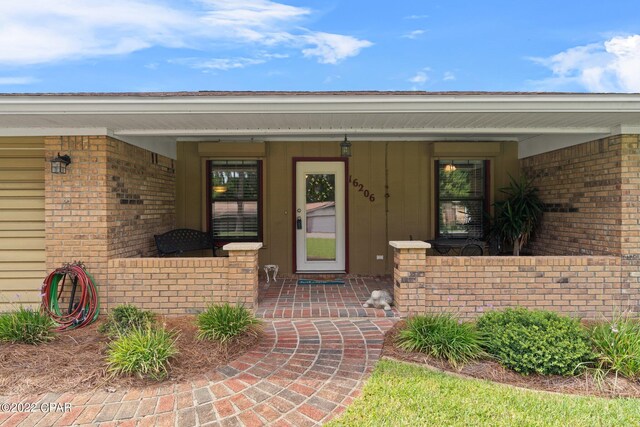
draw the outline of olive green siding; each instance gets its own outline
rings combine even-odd
[[[440,142],[352,142],[352,155],[348,163],[348,174],[375,196],[373,202],[357,187],[349,186],[348,200],[349,218],[348,236],[349,244],[349,272],[353,274],[372,275],[390,274],[393,270],[393,254],[388,245],[388,240],[427,239],[433,238],[435,221],[434,178],[434,159],[491,159],[491,201],[499,188],[507,184],[509,174],[518,175],[517,143],[513,142],[462,143]],[[263,248],[260,252],[260,264],[278,264],[282,273],[293,273],[293,217],[292,207],[293,181],[292,158],[297,157],[339,157],[339,142],[310,142],[214,143],[180,142],[178,146],[177,173],[177,226],[206,229],[205,161],[214,158],[250,158],[263,160]],[[384,260],[377,260],[376,255],[384,255]]]

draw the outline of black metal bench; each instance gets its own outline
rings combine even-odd
[[[155,242],[160,256],[175,255],[179,256],[185,252],[200,250],[211,250],[214,257],[217,248],[210,234],[202,231],[191,229],[184,229],[175,229],[159,235],[154,235]]]

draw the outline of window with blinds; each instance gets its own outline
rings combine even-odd
[[[485,233],[485,222],[484,213],[487,209],[487,184],[486,173],[488,160],[437,160],[436,165],[437,174],[436,179],[437,183],[436,187],[438,204],[438,237],[467,238],[482,238]]]
[[[221,243],[244,241],[261,241],[262,237],[261,222],[261,162],[256,160],[210,160],[208,164],[209,173],[210,217],[210,228],[214,241]]]

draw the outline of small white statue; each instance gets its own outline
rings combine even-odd
[[[371,296],[363,305],[363,307],[368,308],[368,307],[381,308],[385,310],[391,310],[391,304],[393,303],[393,299],[391,295],[388,291],[384,290],[374,290],[371,295]]]

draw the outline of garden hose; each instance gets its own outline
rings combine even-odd
[[[43,282],[41,294],[42,298],[42,309],[58,324],[57,331],[62,331],[80,328],[88,325],[98,318],[99,310],[99,300],[96,286],[94,280],[86,271],[82,263],[76,262],[58,268],[49,274]],[[63,314],[59,304],[60,298],[67,282],[71,282],[72,288],[67,313]]]

